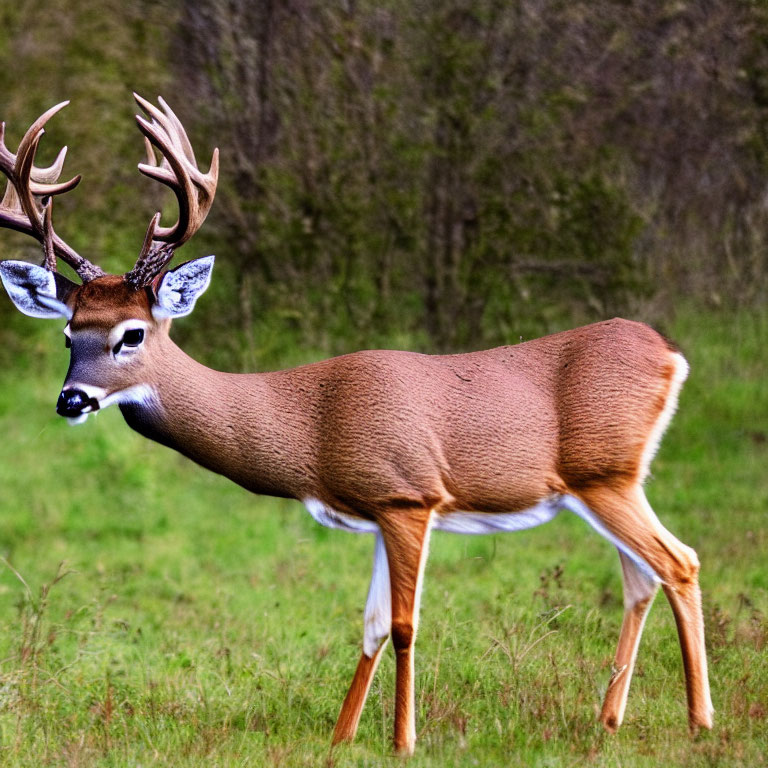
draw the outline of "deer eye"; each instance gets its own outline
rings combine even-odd
[[[136,348],[141,344],[144,338],[144,329],[139,328],[137,329],[130,329],[125,331],[121,340],[114,346],[113,351],[114,355],[118,354],[123,346],[131,348]]]
[[[143,341],[144,335],[144,329],[132,329],[126,331],[123,336],[122,342],[125,346],[132,347],[136,347]]]

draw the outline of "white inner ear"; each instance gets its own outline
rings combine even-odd
[[[67,305],[55,298],[53,298],[45,294],[40,294],[38,297],[39,302],[53,312],[53,315],[47,315],[48,318],[52,316],[56,317],[60,316],[65,318],[68,322],[72,317],[72,312]]]
[[[199,296],[206,290],[209,284],[214,260],[214,256],[208,256],[181,265],[164,276],[157,293],[157,300],[152,309],[153,316],[158,319],[181,317],[191,313]]]
[[[52,318],[63,317],[69,320],[72,314],[69,308],[57,298],[56,282],[53,273],[39,266],[20,261],[7,260],[0,263],[0,278],[13,303],[23,313],[34,318]]]

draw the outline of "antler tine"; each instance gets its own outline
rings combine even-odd
[[[42,219],[37,207],[34,194],[31,189],[31,177],[34,160],[40,140],[45,131],[41,128],[28,142],[29,133],[28,131],[21,143],[17,152],[16,174],[16,190],[21,208],[32,225],[35,235],[42,234]]]
[[[85,282],[105,274],[102,270],[78,254],[54,233],[50,219],[52,196],[64,193],[74,188],[82,180],[79,174],[68,181],[56,183],[62,170],[67,148],[62,148],[53,163],[45,168],[35,167],[34,162],[38,146],[44,133],[44,126],[52,116],[65,107],[70,102],[64,101],[47,110],[35,120],[25,133],[14,156],[5,145],[5,123],[0,129],[0,169],[9,180],[0,207],[0,225],[32,236],[45,245],[45,266],[50,269],[55,269],[55,257],[60,258],[72,267]]]
[[[35,167],[33,182],[44,183],[52,183],[57,181],[62,171],[68,148],[67,146],[62,147],[53,163],[46,168]]]
[[[49,195],[58,193],[57,188],[49,186],[57,180],[62,170],[67,148],[62,148],[53,164],[47,168],[38,168],[33,165],[37,148],[44,132],[44,126],[52,116],[68,105],[70,101],[64,101],[50,108],[34,121],[25,134],[20,143],[15,157],[6,149],[7,159],[15,165],[12,170],[15,174],[17,191],[22,199],[22,190],[28,190],[34,195]],[[79,175],[67,182],[57,185],[61,192],[67,191],[77,185],[81,177]]]
[[[136,115],[137,124],[144,137],[148,160],[138,166],[141,173],[169,187],[177,198],[179,211],[176,223],[169,227],[160,226],[160,213],[153,216],[138,261],[125,280],[137,287],[148,284],[172,257],[174,249],[184,244],[197,232],[210,210],[217,186],[219,163],[218,149],[214,150],[209,171],[204,174],[199,170],[192,145],[181,122],[162,97],[157,98],[161,109],[134,93],[135,100],[148,117]],[[158,149],[162,159],[158,162],[154,147]]]
[[[34,195],[41,196],[49,196],[61,194],[69,191],[77,186],[82,178],[79,173],[68,181],[55,183],[61,173],[68,149],[65,145],[60,151],[55,161],[48,168],[41,168],[33,166],[30,178],[30,188]]]
[[[134,94],[138,103],[152,119],[152,121],[160,125],[171,141],[178,144],[184,155],[191,163],[196,170],[197,165],[193,149],[182,123],[164,99],[159,96],[158,101],[164,111],[162,111],[136,94]]]
[[[146,165],[153,166],[157,166],[158,162],[151,143],[146,137],[144,137],[145,149],[147,156],[147,160]]]
[[[44,264],[45,268],[52,272],[56,272],[56,256],[53,239],[54,235],[52,224],[52,219],[53,197],[47,197],[43,203],[43,232],[44,258]]]
[[[168,186],[176,195],[179,208],[177,223],[171,227],[158,227],[154,238],[168,242],[176,242],[179,246],[195,233],[190,230],[191,209],[195,196],[192,180],[186,167],[177,153],[170,137],[164,132],[159,124],[149,122],[137,115],[137,122],[140,129],[152,144],[160,150],[164,159],[163,165],[149,165],[141,163],[138,167],[143,174]]]
[[[167,116],[169,122],[173,128],[173,136],[177,138],[186,157],[192,164],[196,171],[198,168],[193,148],[186,132],[181,122],[167,103],[162,97],[158,97],[158,101],[163,108]]]

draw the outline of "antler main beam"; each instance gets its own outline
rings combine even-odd
[[[76,187],[82,177],[78,175],[67,181],[56,183],[62,171],[67,148],[63,147],[52,165],[46,168],[39,168],[34,165],[35,156],[47,121],[70,102],[64,101],[48,110],[35,120],[23,137],[15,154],[9,151],[5,143],[5,123],[0,123],[0,170],[7,177],[8,182],[0,207],[0,225],[32,236],[46,246],[45,266],[49,269],[55,269],[55,256],[70,265],[85,282],[105,274],[100,268],[81,256],[62,240],[53,230],[50,217],[53,196],[65,193]]]
[[[160,96],[158,100],[162,111],[134,92],[134,97],[149,119],[136,115],[138,127],[144,135],[148,162],[138,164],[139,170],[145,175],[169,187],[178,199],[179,213],[176,223],[170,227],[160,227],[160,213],[155,214],[150,223],[139,258],[125,279],[136,287],[149,284],[171,259],[175,250],[191,238],[204,222],[214,199],[218,179],[219,163],[218,149],[214,150],[209,171],[205,174],[199,170],[192,146],[180,121],[165,101]],[[160,151],[163,160],[158,163],[154,147]]]

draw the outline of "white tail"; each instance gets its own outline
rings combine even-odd
[[[201,224],[212,198],[216,174],[199,175],[181,125],[166,106],[165,116],[152,107],[153,122],[140,125],[170,159],[167,165],[200,181],[197,187],[163,169],[150,172],[184,194],[202,195],[176,227],[160,231],[154,218],[138,265],[126,276],[86,274],[79,286],[46,269],[21,262],[0,262],[0,276],[19,310],[36,317],[65,316],[72,360],[57,407],[60,414],[75,421],[116,402],[131,427],[254,492],[299,499],[322,525],[375,535],[373,575],[366,605],[362,655],[336,725],[333,743],[352,739],[383,647],[391,635],[396,655],[395,747],[406,754],[414,747],[413,653],[423,572],[431,529],[470,534],[517,530],[550,521],[562,508],[574,512],[618,548],[624,579],[625,615],[601,720],[610,731],[621,723],[643,623],[659,583],[670,601],[677,623],[685,670],[690,727],[711,727],[712,711],[708,684],[696,554],[660,525],[641,489],[651,460],[675,407],[688,365],[675,347],[646,325],[615,319],[513,346],[462,355],[433,356],[391,351],[365,351],[286,371],[247,375],[216,372],[187,357],[168,337],[171,318],[188,314],[210,279],[212,256],[163,272],[172,252]],[[2,167],[14,185],[13,167]]]

